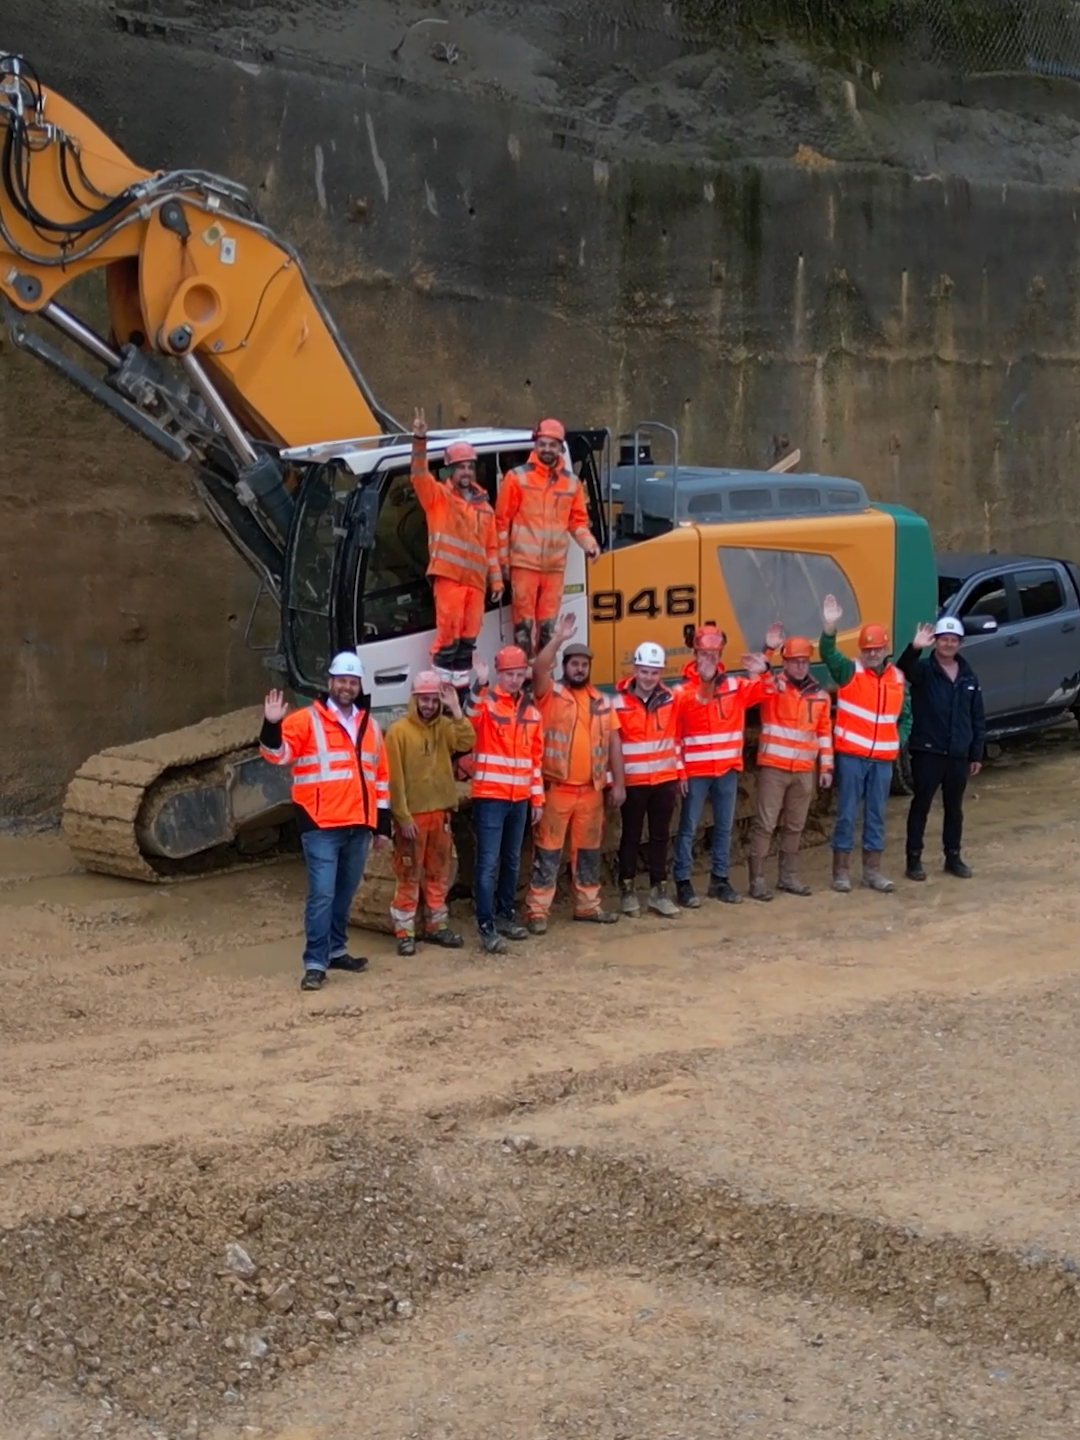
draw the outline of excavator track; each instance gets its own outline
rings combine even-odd
[[[270,863],[296,853],[299,847],[288,809],[256,816],[252,828],[237,832],[201,851],[178,859],[150,852],[144,841],[147,830],[170,802],[196,791],[215,796],[228,793],[238,771],[258,758],[257,742],[262,716],[261,707],[251,707],[131,744],[109,748],[90,757],[71,780],[63,807],[62,834],[75,859],[89,871],[152,883],[176,882]]]

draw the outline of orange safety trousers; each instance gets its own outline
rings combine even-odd
[[[437,575],[433,580],[436,620],[436,633],[431,652],[437,663],[441,663],[440,655],[455,651],[459,642],[464,639],[475,642],[480,633],[484,612],[485,592],[477,587]]]
[[[417,829],[416,839],[406,839],[397,828],[395,832],[392,865],[398,883],[391,904],[391,914],[398,938],[414,936],[418,906],[422,898],[426,916],[426,930],[433,930],[448,925],[447,899],[453,862],[453,847],[449,810],[436,810],[417,814],[412,817]]]
[[[526,918],[541,919],[548,915],[554,898],[565,837],[569,829],[575,914],[593,915],[600,910],[600,862],[604,823],[604,796],[591,783],[583,786],[557,783],[548,786],[542,817],[533,834],[533,862],[526,902]]]
[[[510,575],[513,625],[516,639],[520,639],[526,629],[530,632],[531,644],[526,646],[531,654],[536,649],[537,627],[554,622],[558,616],[564,589],[564,571],[542,571],[513,567]]]

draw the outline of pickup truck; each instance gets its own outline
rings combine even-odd
[[[984,693],[988,737],[994,738],[1036,729],[1057,722],[1071,712],[1080,723],[1080,568],[1071,562],[1050,558],[1011,554],[937,552],[939,616],[950,615],[962,620],[965,632],[964,653],[978,676]]]

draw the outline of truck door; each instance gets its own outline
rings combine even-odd
[[[1015,628],[1022,641],[1025,660],[1025,709],[1034,710],[1069,704],[1080,686],[1076,608],[1068,603],[1064,580],[1056,565],[1046,564],[1015,571],[1013,577],[1021,615]]]
[[[953,612],[961,620],[989,617],[997,621],[998,630],[990,634],[970,636],[963,643],[964,655],[978,676],[984,695],[984,703],[988,719],[1022,711],[1025,701],[1025,664],[1023,638],[1019,631],[1019,609],[1013,588],[1004,574],[983,574],[965,582],[956,601]]]

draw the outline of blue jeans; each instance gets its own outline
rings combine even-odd
[[[836,815],[831,842],[832,850],[847,852],[854,850],[856,818],[861,803],[863,807],[862,849],[879,853],[885,849],[885,810],[891,787],[894,765],[891,760],[871,760],[838,751],[835,756]]]
[[[677,882],[690,880],[692,865],[692,846],[707,798],[711,800],[713,821],[711,872],[714,876],[727,878],[729,870],[731,838],[738,788],[738,772],[732,769],[717,777],[690,777],[688,794],[682,800],[678,830],[675,841],[673,874]]]
[[[479,931],[484,935],[494,932],[496,916],[506,919],[513,917],[523,843],[530,810],[530,800],[510,801],[480,798],[471,802],[476,841],[474,904]]]
[[[305,947],[303,955],[303,968],[326,972],[330,959],[347,954],[346,928],[349,909],[362,878],[374,831],[369,827],[356,825],[305,831],[301,837],[308,878],[308,889],[304,913]]]

